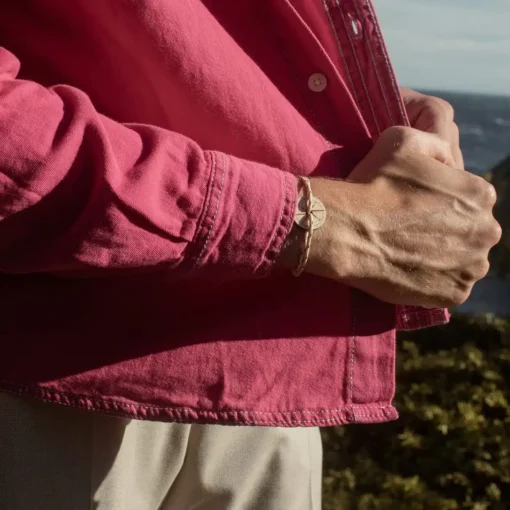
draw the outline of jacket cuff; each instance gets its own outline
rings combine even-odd
[[[292,227],[295,213],[297,194],[297,178],[293,175],[263,164],[245,160],[214,151],[205,151],[210,170],[210,181],[202,213],[193,244],[195,249],[194,269],[217,273],[238,278],[243,276],[250,277],[266,276],[275,261]]]
[[[421,307],[407,306],[400,306],[396,308],[397,312],[397,318],[396,329],[399,331],[411,331],[436,326],[448,324],[451,315],[447,309],[426,309]]]

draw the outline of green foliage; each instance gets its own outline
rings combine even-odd
[[[391,423],[374,425],[360,425],[323,429],[324,451],[324,510],[437,510],[497,510],[510,508],[510,323],[490,316],[478,318],[455,317],[449,326],[399,335],[398,374],[396,405],[400,413],[400,420]]]

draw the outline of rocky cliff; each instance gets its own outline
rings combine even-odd
[[[490,171],[484,176],[496,187],[498,194],[498,201],[495,208],[495,215],[503,229],[503,238],[499,245],[495,247],[491,253],[491,261],[493,269],[501,275],[510,278],[510,155]]]

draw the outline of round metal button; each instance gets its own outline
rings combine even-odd
[[[315,230],[321,227],[324,223],[326,219],[326,210],[324,204],[317,197],[313,197],[312,202],[311,215],[312,225],[312,229]],[[306,230],[308,227],[308,221],[306,212],[307,210],[307,202],[306,197],[302,196],[298,202],[298,205],[295,216],[295,223],[300,227]]]
[[[327,80],[326,76],[321,73],[315,73],[310,76],[308,81],[308,85],[311,90],[315,92],[321,92],[325,90],[327,86]]]

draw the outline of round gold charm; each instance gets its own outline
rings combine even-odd
[[[312,229],[315,230],[321,227],[324,223],[326,219],[326,211],[325,207],[321,201],[317,198],[313,196],[312,201],[311,217],[312,219]],[[307,200],[305,196],[302,196],[299,200],[295,217],[295,223],[300,227],[307,230],[307,217],[306,213],[307,207]]]

